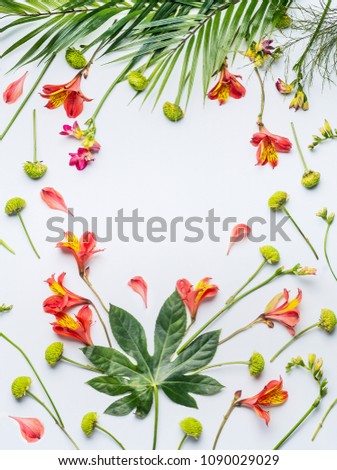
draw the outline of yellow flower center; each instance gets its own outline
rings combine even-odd
[[[75,330],[79,329],[79,324],[70,316],[66,314],[62,314],[64,315],[58,317],[57,320],[58,325],[64,328],[67,328],[71,330]]]
[[[56,283],[58,282],[54,282],[49,286],[51,290],[51,291],[57,295],[65,296],[66,292],[61,285],[62,284]]]

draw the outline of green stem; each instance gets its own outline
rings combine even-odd
[[[0,336],[10,344],[21,353],[21,354],[29,365],[49,400],[49,401],[53,408],[60,424],[61,426],[65,426],[64,425],[57,409],[52,399],[40,377],[32,363],[28,357],[22,349],[2,332],[0,332]]]
[[[296,340],[299,338],[308,331],[320,325],[319,324],[318,322],[308,327],[300,332],[294,336],[293,336],[291,340],[286,343],[270,360],[271,363],[286,349]]]
[[[337,398],[336,398],[329,407],[328,409],[324,415],[317,428],[312,437],[312,441],[314,441],[318,433],[323,426],[323,424],[328,415],[336,404],[337,402]]]
[[[33,86],[28,93],[24,99],[16,112],[3,132],[0,136],[0,141],[3,140],[6,135],[14,123],[24,107],[32,95],[42,79],[49,67],[53,61],[56,55],[57,54],[53,54],[44,67],[41,72],[37,79],[34,83]]]
[[[34,149],[33,158],[33,162],[36,163],[37,161],[37,136],[36,117],[36,109],[34,109],[33,112],[33,141]]]
[[[90,303],[91,307],[92,306],[96,313],[104,331],[107,341],[111,349],[112,345],[107,329],[105,324],[96,306],[91,302]]]
[[[191,342],[195,339],[209,326],[216,320],[224,313],[228,310],[234,305],[241,300],[255,291],[270,283],[274,279],[280,275],[285,274],[278,269],[275,273],[263,282],[245,292],[238,297],[231,303],[226,305],[200,328],[199,328],[197,332],[193,334],[191,338],[190,338],[178,349],[177,354],[179,354],[188,347]]]
[[[53,419],[55,422],[59,427],[65,434],[69,439],[77,450],[81,450],[79,448],[73,439],[68,433],[65,429],[60,423],[56,417],[49,408],[46,404],[30,391],[27,391],[26,393],[39,403],[49,414]]]
[[[325,8],[322,14],[319,22],[316,29],[307,46],[304,52],[297,63],[294,65],[293,70],[297,71],[298,75],[302,78],[302,66],[307,54],[309,51],[313,43],[318,35],[326,16],[330,7],[331,3],[332,0],[328,0],[326,4]]]
[[[294,138],[297,148],[299,154],[303,164],[305,171],[309,171],[307,165],[305,161],[304,156],[299,143],[298,137],[296,132],[295,127],[293,122],[291,122],[291,126]]]
[[[154,393],[155,407],[154,428],[153,441],[152,451],[156,449],[157,439],[158,427],[159,407],[159,398],[158,389],[156,385],[154,385],[153,389]]]
[[[337,281],[337,278],[334,272],[329,259],[327,249],[327,241],[331,223],[328,223],[324,239],[324,252],[327,263],[331,273],[336,281]]]
[[[81,274],[81,277],[96,297],[100,303],[103,309],[109,314],[109,311],[103,302],[102,298],[100,296],[96,290],[94,288],[92,284],[88,278],[85,274]]]
[[[244,361],[232,361],[230,362],[225,362],[208,366],[201,368],[193,372],[191,375],[194,375],[209,369],[225,366],[230,365],[248,365],[251,363]]]
[[[195,318],[193,319],[191,319],[191,321],[189,325],[188,326],[185,331],[185,335],[186,335],[195,322]]]
[[[261,322],[260,316],[253,321],[247,325],[241,328],[240,328],[225,338],[220,341],[219,341],[218,345],[220,345],[228,341],[242,332],[243,332],[249,329],[255,325],[256,324]]]
[[[110,437],[118,444],[121,449],[126,450],[123,444],[111,433],[102,427],[97,424],[96,423],[96,428],[100,430],[106,434]]]
[[[258,126],[263,126],[263,116],[265,104],[265,95],[264,84],[258,69],[257,67],[254,67],[254,70],[258,78],[261,90],[261,102],[260,113],[258,114],[258,118],[257,122]]]
[[[215,438],[212,448],[212,450],[215,450],[219,439],[223,429],[230,416],[236,405],[237,398],[235,396],[226,414],[223,419]]]
[[[278,450],[284,443],[294,432],[306,419],[315,409],[318,405],[317,404],[317,400],[315,400],[315,401],[309,409],[303,416],[291,429],[279,442],[273,449],[274,450]]]
[[[282,205],[282,209],[297,229],[310,248],[317,260],[319,259],[318,255],[310,241],[304,234],[293,218],[291,216],[289,212],[284,205],[283,207]]]
[[[1,245],[5,248],[10,252],[15,255],[16,253],[1,239],[0,240],[0,245]]]
[[[32,248],[38,259],[40,259],[40,256],[35,247],[33,243],[27,230],[20,212],[17,213],[17,214],[22,225],[29,242]]]
[[[101,373],[102,372],[98,369],[91,366],[82,364],[77,362],[62,355],[61,359],[67,362],[75,365],[81,368],[92,371],[97,373]]]
[[[267,262],[268,261],[264,259],[264,260],[259,267],[248,279],[226,302],[226,304],[231,303],[244,288],[247,287],[248,283],[249,285],[259,273],[265,265]]]
[[[177,450],[181,450],[182,447],[184,443],[188,436],[189,435],[185,434],[180,442],[179,446],[178,446]]]

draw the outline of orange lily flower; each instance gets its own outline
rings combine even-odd
[[[224,66],[221,71],[220,77],[217,83],[208,93],[208,98],[212,100],[218,100],[219,104],[222,105],[231,97],[235,99],[239,99],[245,96],[246,90],[244,87],[237,79],[238,78],[242,79],[241,75],[235,75],[229,72],[226,66]]]
[[[71,253],[75,258],[78,265],[80,276],[84,275],[85,268],[87,264],[91,258],[94,254],[105,250],[101,249],[96,250],[96,238],[94,232],[85,232],[79,240],[73,232],[65,232],[65,241],[57,243],[56,247],[61,248]]]
[[[82,92],[80,88],[82,76],[82,70],[68,83],[59,85],[50,85],[50,84],[43,86],[41,96],[49,100],[46,106],[49,109],[55,109],[63,104],[68,118],[76,118],[83,110],[83,105],[84,101],[88,102],[92,100],[86,97]]]
[[[270,302],[266,307],[265,312],[260,316],[268,325],[272,327],[274,321],[278,322],[284,325],[292,336],[296,333],[294,327],[300,320],[300,313],[297,307],[300,303],[302,299],[302,291],[298,288],[298,293],[296,297],[289,301],[289,291],[285,289],[282,293],[276,295]],[[278,307],[277,306],[282,299],[285,301]]]
[[[243,406],[251,408],[260,418],[264,419],[266,424],[268,425],[270,421],[270,413],[261,407],[269,407],[283,404],[287,400],[288,396],[288,391],[282,390],[283,386],[283,382],[281,376],[279,381],[273,380],[268,383],[259,393],[252,397],[244,399],[238,401],[235,406]]]
[[[90,308],[86,305],[81,308],[76,316],[75,315],[76,320],[72,317],[66,313],[62,313],[55,315],[56,321],[51,324],[55,333],[59,335],[73,338],[78,341],[82,342],[84,344],[89,346],[93,344],[90,334],[90,330],[92,323],[92,312]]]
[[[196,317],[198,309],[200,304],[204,299],[214,297],[217,293],[219,289],[217,286],[208,282],[212,279],[209,277],[205,277],[196,284],[195,287],[186,279],[182,279],[178,280],[176,284],[176,288],[182,300],[185,304],[189,310],[192,321],[194,321]]]
[[[55,295],[50,296],[44,301],[43,306],[45,312],[50,313],[56,315],[65,312],[74,307],[86,304],[91,304],[90,300],[80,296],[74,293],[69,290],[63,285],[63,281],[66,274],[64,271],[58,278],[56,282],[54,274],[46,280],[51,290]]]

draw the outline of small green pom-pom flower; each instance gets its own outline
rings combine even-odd
[[[318,185],[320,181],[320,174],[321,173],[310,170],[306,172],[305,172],[302,178],[301,182],[303,186],[309,189],[310,189]]]
[[[179,424],[182,430],[185,434],[194,438],[197,439],[199,438],[203,430],[202,425],[197,419],[190,417],[188,417],[181,421]]]
[[[282,191],[277,191],[270,197],[268,201],[268,205],[272,210],[277,211],[281,209],[288,200],[289,197],[287,193]]]
[[[26,174],[32,179],[39,179],[43,177],[46,172],[48,168],[48,167],[40,162],[32,162],[28,161],[23,164],[23,168]]]
[[[265,245],[267,246],[260,247],[260,252],[266,261],[270,264],[275,264],[279,262],[280,260],[280,255],[277,249],[272,246],[271,246]]]
[[[184,117],[184,113],[180,106],[177,105],[173,103],[167,102],[163,104],[163,112],[166,117],[171,121],[175,122],[180,120]]]
[[[81,427],[83,432],[88,436],[90,436],[95,428],[98,420],[98,416],[96,412],[90,412],[86,414],[85,414],[83,418],[82,417]]]
[[[83,55],[82,52],[74,48],[68,48],[66,52],[65,57],[67,62],[72,68],[76,69],[80,69],[84,68],[87,64],[87,61]]]
[[[17,399],[19,399],[26,395],[26,393],[29,389],[30,386],[32,382],[32,378],[25,376],[20,376],[15,379],[12,384],[11,389],[13,396]]]
[[[45,352],[45,358],[49,365],[53,366],[61,359],[63,352],[64,347],[62,342],[54,342],[48,346]]]
[[[26,202],[23,198],[16,197],[11,199],[6,203],[5,210],[6,214],[12,216],[10,215],[15,215],[22,211],[26,206]]]
[[[135,70],[129,73],[127,79],[130,86],[135,90],[139,92],[144,91],[148,85],[149,83],[148,79],[140,72]]]
[[[292,20],[285,12],[279,19],[276,24],[275,26],[279,29],[281,30],[289,28],[292,23]]]
[[[263,372],[265,364],[265,361],[263,357],[260,353],[256,352],[254,352],[251,357],[249,363],[249,371],[251,376],[257,376],[261,374]]]
[[[332,311],[328,309],[322,309],[321,312],[319,323],[319,327],[325,330],[326,332],[331,333],[335,328],[337,323],[337,319],[335,313]]]

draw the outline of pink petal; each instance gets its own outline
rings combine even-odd
[[[147,291],[148,287],[146,281],[140,276],[134,276],[128,283],[129,286],[137,293],[141,296],[144,302],[146,309],[147,307]]]
[[[43,201],[52,209],[63,211],[72,215],[68,208],[67,207],[63,198],[61,194],[53,188],[51,187],[46,187],[41,190],[40,194]]]
[[[22,77],[8,85],[6,89],[3,94],[3,99],[5,103],[10,104],[14,103],[19,99],[23,92],[23,87],[26,76],[28,72],[26,72]]]
[[[235,243],[242,240],[243,239],[248,236],[251,231],[250,227],[244,224],[237,224],[237,225],[233,227],[232,232],[231,230],[230,243],[228,248],[227,255],[228,255],[234,243]]]
[[[41,439],[44,433],[44,425],[38,419],[34,418],[22,418],[10,416],[8,416],[18,422],[20,427],[20,431],[22,436],[28,443],[32,443],[37,441]]]

